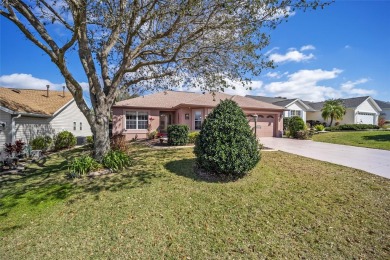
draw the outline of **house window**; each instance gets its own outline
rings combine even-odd
[[[148,114],[147,112],[129,111],[127,112],[126,113],[126,129],[147,129],[148,127]]]
[[[80,122],[80,132],[82,129],[82,122]]]
[[[73,122],[73,130],[76,131],[76,122]]]
[[[201,125],[202,123],[201,118],[202,120],[201,115],[201,111],[195,111],[194,124],[195,122],[195,130],[201,130]]]
[[[301,117],[301,110],[291,110],[291,116],[297,116]]]

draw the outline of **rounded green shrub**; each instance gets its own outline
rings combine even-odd
[[[92,136],[87,136],[86,139],[87,144],[89,147],[93,147],[94,143],[94,137]]]
[[[34,150],[39,150],[46,151],[49,147],[52,142],[52,138],[49,136],[38,136],[30,141],[30,143],[29,143],[33,151]]]
[[[198,168],[213,174],[228,175],[235,177],[240,177],[244,175],[253,168],[260,160],[259,146],[255,136],[252,132],[245,115],[237,103],[231,100],[224,100],[208,115],[204,122],[198,138],[196,140],[194,152],[197,158],[196,160]]]
[[[187,125],[169,125],[167,129],[168,139],[168,144],[174,146],[183,145],[187,144],[188,136],[189,129]]]
[[[290,132],[290,134],[293,138],[297,138],[297,132],[300,131],[305,130],[305,124],[302,118],[298,116],[294,116],[290,118],[288,127]]]
[[[67,131],[62,131],[56,136],[54,142],[54,146],[55,150],[60,150],[62,149],[74,147],[76,144],[76,138],[71,132]]]

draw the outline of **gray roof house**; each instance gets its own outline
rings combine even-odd
[[[381,111],[380,116],[385,118],[386,121],[390,121],[390,102],[388,102],[377,100],[375,98],[375,101],[382,110],[382,113]]]
[[[0,87],[0,150],[5,143],[12,143],[20,139],[27,143],[39,135],[47,135],[52,136],[62,131],[66,130],[72,132],[76,137],[81,136],[83,137],[92,135],[90,126],[86,118],[77,106],[73,97],[68,91],[62,91],[27,89],[16,89]]]
[[[293,99],[288,99],[284,97],[271,97],[259,96],[247,95],[246,97],[252,98],[257,100],[279,106],[283,107],[287,110],[285,111],[283,117],[300,116],[305,122],[307,119],[306,113],[309,111],[313,111],[313,109],[302,101],[302,100],[297,98]]]
[[[362,97],[357,97],[353,98],[341,99],[343,103],[346,108],[346,113],[341,121],[337,121],[341,124],[378,124],[378,118],[382,110],[375,100],[369,96],[364,96]],[[304,101],[304,103],[313,109],[307,113],[307,120],[310,120],[323,122],[324,120],[321,115],[321,110],[325,102],[312,102]],[[331,119],[327,119],[327,123],[329,123]]]

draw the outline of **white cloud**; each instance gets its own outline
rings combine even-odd
[[[46,79],[37,78],[33,76],[30,74],[19,73],[15,73],[13,74],[0,76],[0,86],[5,87],[11,88],[30,89],[37,89],[44,90],[46,89],[46,85],[49,85],[51,90],[62,90],[62,86],[66,85],[64,84],[66,83],[54,83]],[[84,82],[79,82],[82,87],[84,91],[89,89],[89,87],[88,83]]]
[[[321,101],[332,98],[342,98],[367,95],[372,95],[376,93],[376,91],[371,89],[356,88],[356,85],[362,84],[368,82],[369,78],[363,78],[353,81],[349,81],[342,83],[339,87],[335,86],[327,85],[320,83],[323,81],[336,79],[342,73],[341,69],[335,68],[331,70],[324,70],[320,69],[312,70],[300,70],[294,73],[288,74],[287,79],[288,80],[272,82],[264,85],[263,89],[266,96],[283,96],[289,98],[298,98],[310,101]]]
[[[345,45],[344,48],[346,49],[350,49],[352,47],[349,45]]]
[[[279,77],[279,73],[275,72],[268,72],[266,75],[267,77],[272,78],[278,78]]]
[[[342,84],[340,88],[343,93],[344,91],[345,96],[351,97],[354,96],[358,95],[363,96],[368,95],[372,95],[376,94],[376,91],[374,90],[365,89],[361,88],[356,88],[356,85],[364,84],[370,80],[367,78],[362,78],[355,81],[348,81]]]
[[[341,85],[341,89],[344,91],[348,91],[353,89],[356,85],[362,84],[367,82],[370,80],[367,78],[363,78],[355,81],[348,81],[344,83]]]
[[[279,79],[289,74],[287,73],[289,72],[280,73],[279,71],[277,72],[269,72],[266,74],[265,75],[266,77],[271,78]]]
[[[310,53],[307,55],[303,54],[305,53],[300,52],[295,49],[291,49],[286,53],[284,54],[274,53],[270,55],[270,59],[277,63],[293,61],[296,62],[306,61],[315,58],[315,56],[311,53]]]
[[[286,81],[273,82],[265,85],[264,87],[267,92],[270,96],[284,96],[288,98],[300,98],[304,100],[314,101],[318,101],[330,98],[339,98],[339,91],[331,87],[320,85],[319,82],[336,78],[342,71],[342,70],[335,68],[332,70],[324,70],[320,69],[314,70],[302,70],[288,75],[288,80]]]
[[[263,86],[263,82],[259,80],[253,80],[249,85],[248,83],[248,88],[250,87],[251,89],[247,89],[245,86],[244,88],[240,82],[233,82],[229,81],[229,83],[233,85],[235,88],[236,89],[229,88],[225,89],[224,92],[224,93],[232,95],[238,95],[242,96],[249,95],[254,92],[254,93],[258,93],[261,90]]]
[[[14,73],[14,74],[0,76],[0,85],[4,87],[14,88],[29,89],[42,89],[42,90],[46,89],[46,85],[50,85],[51,90],[52,89],[61,89],[64,84],[65,83],[59,84],[61,83],[53,83],[48,80],[44,79],[36,78],[29,74],[18,73]]]
[[[315,47],[312,45],[304,45],[306,46],[302,46],[300,49],[300,51],[311,50],[315,50]]]

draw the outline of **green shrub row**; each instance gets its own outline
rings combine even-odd
[[[379,129],[380,127],[376,125],[368,124],[343,124],[345,125],[341,125],[330,127],[326,127],[325,130],[328,131],[353,131],[364,130]]]

